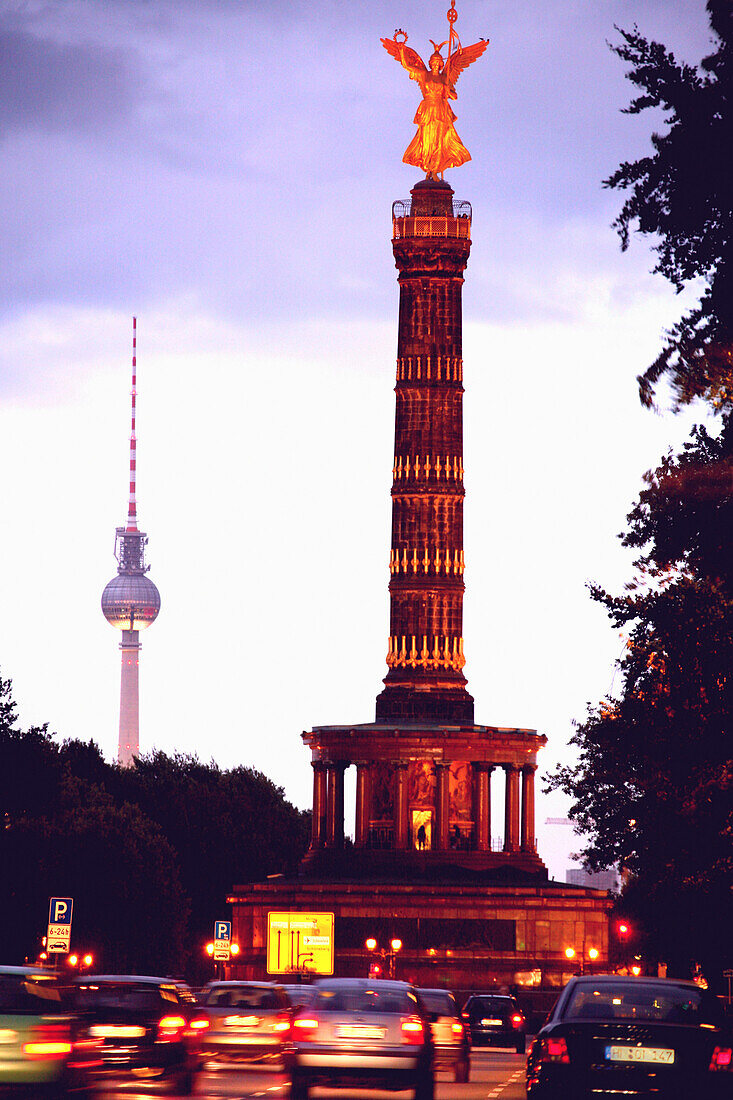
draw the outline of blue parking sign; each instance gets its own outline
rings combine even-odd
[[[73,898],[50,898],[49,913],[49,925],[71,925],[72,920],[73,902]]]
[[[232,921],[214,921],[214,940],[221,940],[230,941],[231,937]]]

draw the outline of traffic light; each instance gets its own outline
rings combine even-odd
[[[628,940],[631,934],[631,928],[628,922],[624,920],[619,920],[616,925],[616,931],[618,938],[622,943]]]
[[[375,962],[371,962],[369,968],[369,978],[377,979],[382,977],[383,972],[382,967],[379,963]]]

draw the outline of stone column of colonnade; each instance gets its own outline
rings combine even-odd
[[[504,802],[504,852],[535,853],[535,805],[534,779],[536,765],[500,764],[506,775]],[[348,764],[313,762],[313,812],[311,848],[342,847],[344,840],[344,772]],[[491,776],[495,766],[480,762],[472,764],[474,781],[474,851],[491,852]],[[355,846],[361,848],[368,847],[371,812],[371,776],[373,764],[359,760],[356,764],[356,801]],[[436,815],[433,849],[446,850],[450,847],[449,797],[450,763],[436,761]],[[407,794],[408,763],[401,761],[395,762],[394,847],[405,851],[410,845]]]

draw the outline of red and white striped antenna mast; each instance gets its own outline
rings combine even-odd
[[[130,449],[130,471],[128,517],[126,531],[137,531],[136,494],[136,317],[133,315],[132,358],[131,420]]]

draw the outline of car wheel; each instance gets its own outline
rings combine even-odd
[[[457,1083],[468,1083],[470,1074],[470,1063],[467,1057],[456,1064],[454,1072],[454,1081]]]
[[[181,1072],[174,1077],[171,1091],[174,1095],[178,1094],[186,1096],[192,1095],[194,1091],[196,1082],[196,1075],[191,1071],[186,1070]]]
[[[308,1100],[309,1092],[308,1084],[302,1075],[293,1073],[291,1081],[290,1094],[291,1100]]]
[[[415,1088],[415,1100],[435,1100],[435,1082],[433,1073],[426,1073],[418,1079]]]
[[[517,1038],[515,1046],[516,1052],[519,1054],[524,1054],[526,1049],[526,1036],[522,1036]]]

